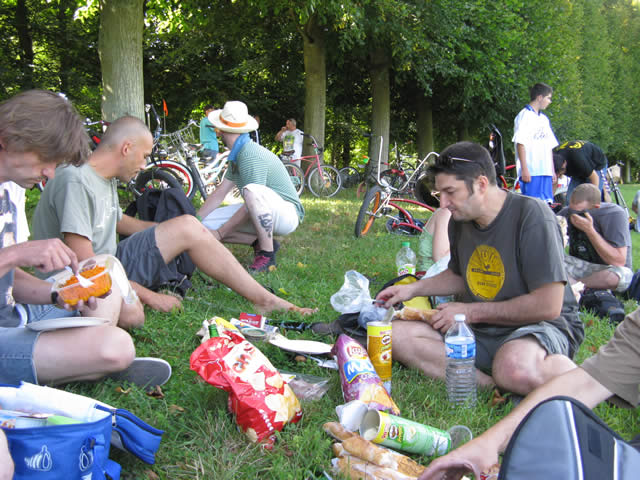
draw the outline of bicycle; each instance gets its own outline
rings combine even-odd
[[[323,164],[320,157],[324,149],[318,145],[317,140],[310,134],[302,133],[306,137],[311,139],[310,145],[314,148],[314,154],[294,159],[282,155],[281,158],[299,195],[304,191],[305,181],[312,194],[317,197],[332,197],[340,190],[341,184],[341,180],[339,172],[335,167],[329,165]],[[298,160],[308,162],[309,164],[305,172],[295,164]]]
[[[489,125],[490,131],[488,149],[496,170],[496,177],[502,188],[518,193],[520,193],[520,184],[516,173],[512,171],[516,168],[516,164],[507,165],[506,162],[503,147],[502,135],[498,129],[493,123]]]
[[[177,179],[186,196],[191,200],[195,197],[196,192],[199,191],[203,199],[207,198],[223,180],[226,172],[229,151],[224,152],[213,159],[199,157],[198,152],[202,150],[202,145],[193,141],[196,137],[193,127],[200,128],[196,121],[190,120],[187,126],[175,132],[159,136],[158,143],[164,145],[164,149],[160,150],[145,169],[137,177],[133,189],[141,193],[146,187],[167,188],[172,183],[173,179]],[[170,158],[172,155],[175,159]]]
[[[629,214],[629,210],[625,200],[619,188],[617,183],[612,175],[611,166],[608,166],[606,170],[605,180],[603,188],[607,190],[613,201],[617,204],[624,209],[630,222],[632,221],[633,217]],[[624,166],[624,163],[618,161],[617,163],[621,166]]]
[[[362,154],[362,163],[357,163],[356,167],[350,166],[344,167],[339,169],[339,173],[341,180],[341,188],[346,189],[360,184],[363,178],[364,172],[369,161],[369,156]]]
[[[423,220],[415,219],[408,209],[399,204],[406,204],[423,208],[429,215],[437,208],[422,201],[400,197],[393,195],[407,188],[409,184],[413,182],[432,156],[438,154],[434,152],[429,153],[419,164],[414,172],[404,180],[404,183],[398,186],[393,186],[381,178],[380,169],[383,145],[383,139],[381,136],[376,181],[377,185],[373,186],[366,194],[358,214],[355,227],[355,236],[360,237],[365,235],[370,231],[373,224],[377,218],[387,217],[386,229],[389,233],[409,235],[417,235],[421,234],[427,219]]]

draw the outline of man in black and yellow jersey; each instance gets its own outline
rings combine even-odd
[[[435,177],[441,208],[448,208],[452,215],[449,225],[451,257],[447,270],[436,276],[403,286],[394,286],[384,290],[377,296],[389,306],[418,295],[457,295],[460,301],[438,305],[438,311],[429,322],[393,321],[393,356],[404,364],[418,368],[431,377],[444,378],[446,361],[443,336],[454,322],[454,314],[464,314],[476,337],[476,372],[479,385],[489,387],[496,385],[501,389],[525,395],[551,378],[575,367],[572,358],[584,338],[584,328],[577,315],[578,307],[568,282],[563,263],[562,241],[556,220],[550,208],[540,200],[507,192],[497,186],[494,166],[487,150],[475,143],[459,142],[446,148],[429,170]]]

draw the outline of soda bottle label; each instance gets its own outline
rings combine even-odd
[[[476,347],[475,342],[471,343],[453,343],[445,342],[446,351],[446,355],[448,358],[459,359],[470,359],[475,357],[476,353]]]
[[[398,276],[401,276],[407,274],[411,274],[415,275],[416,271],[416,266],[412,264],[404,264],[399,266],[398,267],[397,272]]]

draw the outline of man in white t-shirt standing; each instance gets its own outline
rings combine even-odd
[[[302,155],[303,143],[303,132],[297,128],[296,120],[293,118],[289,118],[286,123],[275,136],[275,140],[283,143],[283,155],[290,156],[290,157],[296,165],[300,167],[301,161],[299,160]]]
[[[516,156],[516,160],[522,193],[529,196],[536,197],[548,202],[553,202],[553,185],[555,178],[552,149],[557,146],[558,142],[552,130],[548,117],[541,112],[551,105],[553,88],[543,83],[537,83],[530,90],[530,102],[517,115],[514,122],[514,134],[513,139]]]

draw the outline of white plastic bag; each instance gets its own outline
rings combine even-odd
[[[345,273],[345,280],[343,285],[340,290],[331,296],[330,302],[334,310],[342,314],[351,313],[359,313],[364,307],[372,304],[372,299],[369,290],[369,281],[365,276],[354,270],[350,270]]]

